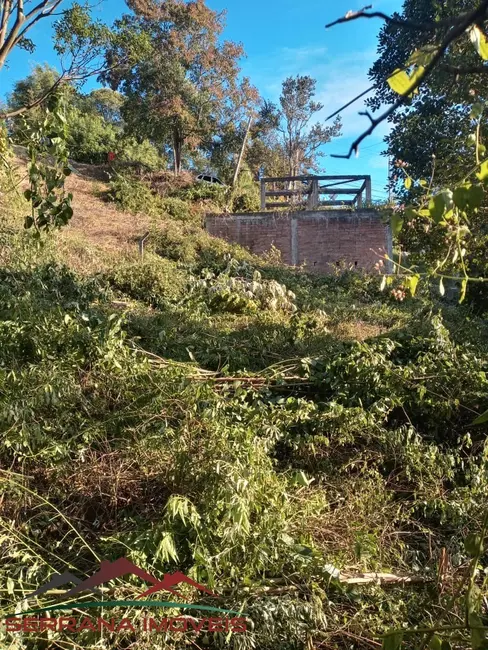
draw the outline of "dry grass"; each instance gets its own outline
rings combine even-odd
[[[67,190],[74,194],[73,203],[74,215],[69,225],[58,234],[59,251],[64,259],[72,266],[80,271],[88,270],[92,272],[104,269],[116,258],[135,256],[138,250],[138,241],[149,228],[150,218],[142,214],[134,215],[120,211],[112,204],[105,202],[102,197],[107,188],[105,184],[99,182],[95,183],[92,177],[74,173],[67,181]]]
[[[70,163],[75,172],[66,180],[66,189],[73,194],[73,203],[74,215],[69,225],[56,234],[56,254],[70,266],[80,272],[96,272],[102,270],[121,257],[132,257],[138,254],[138,241],[149,228],[151,218],[141,214],[135,215],[118,210],[115,205],[104,201],[103,196],[109,187],[103,179],[107,177],[107,170],[103,167]],[[24,178],[19,187],[24,190],[27,186],[27,180],[25,176],[25,155],[21,147],[16,147],[16,157],[14,162],[19,178]]]

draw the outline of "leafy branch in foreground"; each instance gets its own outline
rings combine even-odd
[[[405,287],[413,297],[421,277],[438,279],[440,295],[445,295],[445,281],[454,281],[460,283],[460,302],[464,301],[469,281],[481,283],[488,281],[488,278],[472,276],[469,271],[469,242],[472,237],[471,224],[474,216],[483,210],[483,202],[488,184],[488,159],[485,159],[487,149],[480,141],[480,133],[479,124],[485,108],[483,103],[474,104],[471,114],[475,132],[468,138],[468,145],[474,146],[475,163],[470,172],[460,181],[449,187],[434,188],[435,172],[429,182],[423,178],[417,182],[411,177],[402,161],[397,161],[399,172],[403,174],[405,190],[415,191],[421,195],[399,209],[390,209],[390,223],[393,235],[397,238],[404,229],[414,229],[422,225],[427,232],[432,229],[440,232],[441,240],[435,259],[421,270],[415,265],[409,268],[397,260],[392,260],[397,275],[402,277]],[[382,288],[392,283],[392,278],[383,276]]]
[[[66,119],[64,113],[63,99],[58,95],[54,95],[50,104],[50,108],[46,108],[44,120],[38,125],[25,123],[25,131],[28,143],[27,149],[29,158],[28,171],[30,187],[25,191],[24,196],[31,204],[31,214],[25,218],[25,229],[34,227],[38,236],[42,230],[46,231],[66,225],[74,214],[71,206],[72,194],[65,192],[65,179],[71,174],[66,143]]]
[[[424,40],[424,45],[416,50],[402,68],[393,70],[386,80],[390,86],[399,96],[391,106],[377,117],[364,113],[370,120],[370,125],[351,145],[347,154],[332,156],[347,159],[358,153],[360,144],[382,123],[395,113],[401,106],[407,103],[411,97],[439,66],[452,45],[464,35],[468,34],[473,45],[483,60],[488,60],[488,42],[485,34],[480,26],[485,22],[488,10],[488,0],[483,0],[477,7],[470,12],[464,13],[446,20],[438,21],[432,24],[417,24],[395,18],[391,19],[381,12],[367,13],[369,7],[357,12],[350,12],[341,19],[327,25],[327,27],[359,18],[379,17],[396,25],[418,30],[425,31],[427,35]],[[456,66],[446,67],[444,71],[451,71],[458,76],[464,70]],[[428,34],[433,31],[438,32],[435,45],[429,42]],[[488,66],[480,66],[476,72],[488,72]]]

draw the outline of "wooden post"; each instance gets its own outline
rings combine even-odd
[[[310,178],[310,187],[307,204],[307,209],[314,209],[318,207],[319,203],[319,186],[317,178]]]
[[[234,175],[232,184],[234,187],[237,181],[240,169],[244,155],[247,141],[253,121],[252,115],[249,119],[248,125],[246,131],[238,159]]]
[[[372,202],[372,191],[371,176],[367,176],[366,179],[365,183],[366,187],[366,203],[369,207],[370,206]]]
[[[313,192],[312,190],[313,198],[313,208],[318,208],[319,206],[319,183],[318,179],[314,179],[312,183]]]
[[[264,180],[265,179],[261,179],[261,209],[262,211],[266,210],[266,184]]]

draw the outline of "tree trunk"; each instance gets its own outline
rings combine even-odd
[[[176,177],[181,171],[182,156],[183,140],[180,135],[176,130],[173,137],[173,144],[174,166],[174,173]]]
[[[252,115],[249,119],[248,125],[246,131],[238,158],[233,178],[232,186],[234,187],[236,185],[238,178],[240,169],[244,156],[246,145],[252,125],[253,118]]]

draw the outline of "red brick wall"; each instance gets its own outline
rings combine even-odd
[[[208,215],[206,219],[206,228],[211,235],[238,243],[255,253],[260,254],[270,249],[272,244],[282,252],[282,258],[285,263],[299,265],[305,263],[310,270],[321,272],[329,272],[336,263],[345,262],[367,270],[372,268],[379,258],[378,254],[391,253],[391,236],[389,228],[374,210],[345,211],[341,210],[286,212],[225,215]]]

